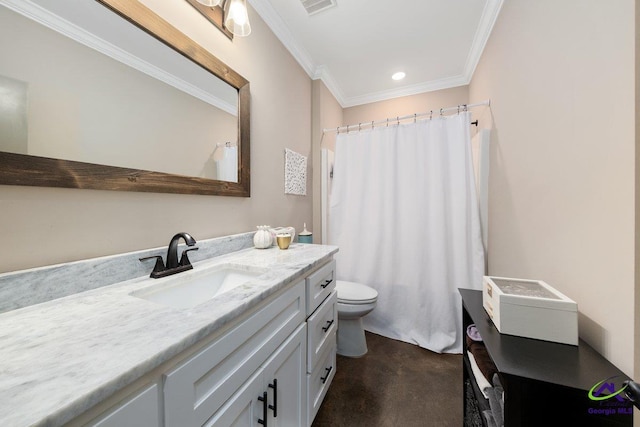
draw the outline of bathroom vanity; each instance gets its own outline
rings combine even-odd
[[[194,272],[232,267],[237,270],[252,273],[254,277],[201,303],[183,309],[148,298],[150,286],[164,286],[161,279],[137,278],[10,311],[0,314],[3,368],[0,378],[0,424],[13,426],[66,425],[125,426],[261,426],[299,426],[311,424],[335,373],[336,330],[337,326],[334,255],[338,249],[333,246],[293,244],[288,250],[247,248],[193,263]]]

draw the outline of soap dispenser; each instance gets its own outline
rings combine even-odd
[[[312,240],[312,233],[306,229],[306,223],[304,223],[304,226],[303,231],[298,234],[298,242],[301,243],[313,243]]]

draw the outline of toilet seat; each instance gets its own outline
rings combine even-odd
[[[338,280],[336,284],[338,303],[359,305],[360,304],[368,304],[375,303],[377,300],[378,292],[370,287],[359,283]]]

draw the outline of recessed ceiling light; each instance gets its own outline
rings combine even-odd
[[[403,79],[406,75],[404,72],[396,72],[396,73],[392,75],[392,79],[395,80],[399,80]]]

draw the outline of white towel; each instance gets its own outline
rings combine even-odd
[[[471,352],[467,351],[467,355],[468,355],[473,375],[480,390],[486,399],[488,399],[488,395],[485,389],[492,387],[491,383],[486,379],[480,370],[474,357]]]
[[[238,182],[237,161],[237,146],[231,146],[229,147],[221,147],[217,149],[223,149],[223,155],[221,159],[216,161],[216,179],[219,180],[233,182]]]
[[[288,149],[285,149],[285,194],[306,195],[306,184],[307,162],[307,157]]]

